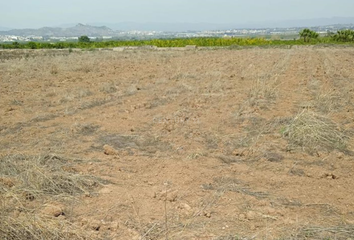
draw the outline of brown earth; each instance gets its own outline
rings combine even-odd
[[[312,47],[277,48],[265,49],[255,48],[239,50],[221,49],[216,50],[164,51],[133,50],[121,52],[106,51],[56,52],[6,52],[0,62],[0,154],[2,158],[12,156],[42,156],[47,155],[76,160],[64,169],[83,175],[92,175],[105,180],[104,184],[71,200],[25,198],[39,212],[46,212],[58,221],[64,220],[84,228],[92,239],[349,239],[354,236],[354,164],[352,135],[354,124],[354,49],[337,47]],[[311,149],[291,143],[284,131],[301,111],[308,111],[336,124],[345,138],[346,146],[342,148],[317,146]],[[16,184],[16,180],[3,175],[0,179],[0,187],[9,188]]]

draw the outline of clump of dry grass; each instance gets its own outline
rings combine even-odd
[[[19,240],[26,239],[36,240],[47,239],[73,239],[77,240],[82,239],[90,239],[87,233],[80,229],[81,228],[76,227],[69,222],[64,220],[57,221],[57,220],[34,215],[32,214],[24,214],[19,217],[15,217],[5,216],[1,213],[0,218],[1,225],[0,226],[0,238],[3,239]]]
[[[19,155],[13,156],[5,156],[0,158],[0,239],[89,239],[85,237],[86,233],[78,227],[76,227],[66,220],[54,218],[41,214],[42,200],[51,201],[60,201],[77,195],[83,193],[88,193],[100,184],[101,180],[92,176],[87,176],[77,173],[74,166],[75,161],[66,158],[55,156],[38,156],[34,157]]]
[[[78,89],[75,94],[75,97],[79,99],[93,95],[93,93],[89,90],[91,89],[84,88],[80,88],[82,89]]]
[[[109,83],[105,83],[101,86],[100,90],[101,92],[109,94],[109,93],[113,93],[117,92],[118,89],[117,88],[113,82]]]
[[[33,157],[23,156],[4,156],[0,161],[0,175],[2,178],[13,179],[15,185],[9,189],[0,186],[0,193],[26,193],[34,196],[34,197],[42,195],[74,195],[86,192],[99,184],[99,180],[91,176],[86,176],[79,174],[74,171],[67,171],[75,169],[71,165],[70,161],[56,156]]]
[[[265,103],[273,101],[277,98],[278,94],[278,83],[276,80],[262,79],[259,79],[255,80],[248,94],[249,100],[249,104],[252,106],[256,106]]]
[[[304,110],[296,115],[285,128],[283,131],[283,136],[289,140],[290,146],[299,146],[304,150],[308,151],[312,153],[317,151],[322,150],[330,151],[336,149],[342,151],[346,149],[346,136],[335,123],[330,120],[315,113],[309,110]]]
[[[334,111],[340,107],[340,96],[334,91],[326,91],[317,95],[314,100],[314,106],[319,112],[324,113],[329,113],[333,111]]]
[[[287,236],[281,239],[297,240],[302,239],[351,239],[351,238],[354,234],[354,226],[349,224],[348,225],[344,225],[328,227],[322,226],[306,226],[296,230],[294,233],[290,231],[291,235],[291,238],[287,233]]]
[[[58,74],[59,71],[57,65],[52,65],[50,71],[51,74],[54,75]]]

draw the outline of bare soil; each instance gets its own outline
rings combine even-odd
[[[354,144],[352,136],[354,125],[354,48],[310,47],[275,48],[267,49],[256,48],[236,50],[224,49],[212,50],[164,51],[150,50],[63,52],[28,51],[24,52],[6,51],[0,62],[0,158],[20,155],[25,157],[48,156],[74,160],[64,169],[79,175],[90,175],[104,180],[91,191],[76,196],[74,200],[46,198],[25,198],[37,213],[51,215],[55,221],[66,221],[85,230],[91,239],[347,239],[354,237]],[[304,131],[302,138],[294,140],[288,126],[304,111],[314,114],[340,132],[341,139],[324,145],[321,138],[301,146],[303,139],[313,139]],[[10,189],[17,182],[0,175],[0,185]]]

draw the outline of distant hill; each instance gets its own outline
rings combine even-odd
[[[0,26],[0,31],[7,31],[11,29],[9,28],[8,28]]]
[[[107,26],[113,30],[122,31],[130,31],[134,30],[141,31],[157,31],[172,32],[195,31],[218,30],[224,30],[233,28],[234,24],[228,24],[206,23],[168,23],[150,22],[146,23],[128,22],[122,22],[120,23],[90,23],[90,25],[102,25]]]
[[[121,31],[131,31],[135,30],[140,31],[152,31],[175,32],[198,31],[240,29],[248,29],[295,28],[315,27],[354,24],[354,17],[350,17],[346,18],[342,17],[335,17],[331,18],[303,19],[297,20],[275,21],[240,23],[228,23],[224,24],[212,23],[139,23],[132,22],[112,23],[102,23],[78,24],[74,26],[74,24],[67,24],[56,27],[45,27],[37,29],[16,29],[10,30],[0,26],[0,35],[31,36],[36,36],[49,37],[53,36],[58,37],[78,37],[84,35],[91,37],[114,36],[118,36]]]
[[[95,23],[89,23],[95,26],[102,25],[107,26],[113,30],[126,31],[138,30],[139,31],[167,31],[171,32],[194,31],[219,30],[235,29],[248,28],[279,28],[302,27],[311,27],[331,25],[338,24],[354,24],[354,18],[349,18],[336,17],[332,18],[304,19],[296,20],[274,21],[254,22],[250,22],[224,23],[217,24],[219,23],[162,23],[156,22],[142,23],[132,22],[110,23],[105,22]]]
[[[154,22],[146,23],[127,22],[115,23],[89,23],[92,25],[102,25],[107,26],[114,30],[127,31],[133,30],[146,31],[169,31],[173,32],[190,31],[222,30],[231,29],[254,28],[282,28],[305,27],[311,27],[332,25],[339,24],[354,24],[354,17],[350,17],[346,18],[342,17],[334,17],[332,18],[301,19],[294,20],[276,21],[250,22],[241,22],[220,24],[212,23],[152,23]]]
[[[65,28],[55,27],[45,27],[37,29],[16,29],[5,31],[0,31],[0,35],[6,35],[27,36],[31,35],[36,36],[41,36],[72,37],[76,37],[84,35],[95,37],[102,36],[111,36],[115,34],[115,31],[107,27],[103,26],[97,27],[99,26],[93,26],[81,24],[77,24],[76,26],[72,27]]]
[[[307,19],[289,20],[281,21],[257,23],[245,24],[245,25],[249,27],[264,28],[264,27],[271,28],[273,27],[278,28],[302,27],[316,27],[323,26],[349,24],[354,24],[354,17],[335,17],[331,18],[325,18]]]

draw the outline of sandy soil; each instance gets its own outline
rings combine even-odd
[[[65,218],[87,230],[94,239],[348,239],[354,235],[354,170],[352,133],[354,125],[354,48],[294,47],[290,49],[263,49],[255,48],[240,50],[153,51],[135,50],[120,52],[107,51],[77,52],[19,53],[15,51],[3,53],[0,63],[0,156],[18,155],[31,156],[51,155],[80,160],[71,167],[79,174],[90,174],[106,180],[105,184],[65,205]],[[346,137],[346,149],[320,148],[310,151],[303,147],[291,144],[283,132],[287,125],[302,111],[311,111],[337,124]],[[36,199],[38,207],[49,203]]]

